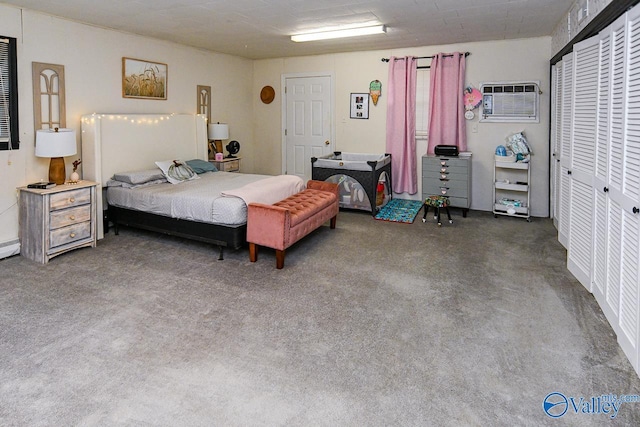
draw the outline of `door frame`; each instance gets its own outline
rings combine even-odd
[[[335,73],[332,71],[325,71],[322,72],[285,73],[281,75],[281,98],[283,101],[281,104],[281,173],[285,175],[287,166],[286,151],[286,137],[285,133],[287,121],[287,108],[286,85],[286,80],[290,78],[329,77],[331,86],[330,95],[330,110],[331,128],[330,133],[331,137],[330,150],[331,152],[335,151],[336,119],[335,121]]]

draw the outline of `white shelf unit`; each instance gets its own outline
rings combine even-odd
[[[526,218],[530,223],[530,163],[500,161],[496,160],[494,165],[493,192],[493,209],[494,217],[501,215]],[[521,206],[513,206],[504,204],[499,201],[504,198],[521,201]],[[510,208],[513,208],[513,212],[510,212]],[[526,197],[526,201],[522,199]]]

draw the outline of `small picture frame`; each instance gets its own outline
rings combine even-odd
[[[351,93],[350,98],[350,119],[369,119],[369,101],[370,95],[367,93]]]
[[[129,98],[167,100],[167,64],[132,58],[122,57],[122,97]]]

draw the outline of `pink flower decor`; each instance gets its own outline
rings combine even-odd
[[[482,95],[479,90],[475,88],[467,87],[464,92],[464,101],[465,109],[468,111],[472,110],[478,107],[482,102]]]

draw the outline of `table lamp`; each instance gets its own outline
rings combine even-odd
[[[35,155],[38,157],[51,157],[49,169],[49,181],[53,182],[59,185],[64,184],[66,177],[65,163],[63,157],[77,154],[75,131],[72,129],[57,128],[53,129],[36,130],[36,142]]]
[[[229,138],[229,129],[227,124],[222,124],[218,122],[217,124],[208,124],[208,138],[214,141],[213,147],[215,153],[211,153],[212,157],[216,153],[223,153],[223,149],[222,140],[225,140]]]

